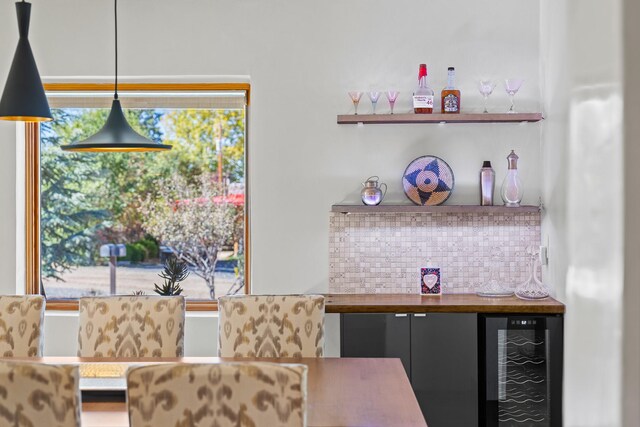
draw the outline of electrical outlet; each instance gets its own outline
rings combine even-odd
[[[548,265],[549,260],[548,255],[548,247],[546,246],[540,246],[540,250],[539,253],[541,265]]]

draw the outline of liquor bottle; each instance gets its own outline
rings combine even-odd
[[[417,114],[431,114],[433,111],[433,105],[434,91],[427,85],[427,69],[426,64],[420,64],[418,78],[418,87],[413,96],[413,102],[414,112]]]
[[[455,67],[448,67],[448,82],[446,87],[442,90],[441,95],[441,112],[444,114],[460,113],[460,103],[461,99],[460,92],[455,86]]]

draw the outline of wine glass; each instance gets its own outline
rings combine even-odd
[[[372,105],[373,114],[376,114],[376,108],[378,100],[380,96],[380,92],[378,91],[370,91],[369,93],[369,97],[371,101]]]
[[[516,113],[514,105],[514,96],[519,90],[524,81],[523,79],[510,78],[505,80],[504,84],[506,92],[510,95],[511,105],[507,113],[513,114]]]
[[[488,113],[487,104],[488,97],[491,95],[497,84],[491,80],[479,80],[478,86],[479,92],[483,95],[484,101],[484,109],[483,113]]]
[[[358,91],[349,91],[348,94],[353,103],[355,111],[355,115],[359,114],[358,113],[357,111],[358,107],[362,94],[362,92]]]
[[[392,90],[388,90],[386,93],[387,98],[389,103],[390,110],[390,114],[394,114],[394,109],[395,103],[400,92]]]

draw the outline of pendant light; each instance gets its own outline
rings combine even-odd
[[[0,120],[36,122],[52,120],[52,116],[30,44],[28,38],[29,25],[30,21],[31,4],[23,0],[15,4],[18,21],[19,35],[19,40],[0,103]]]
[[[115,86],[114,97],[109,115],[105,124],[102,129],[92,136],[83,141],[72,143],[68,145],[61,146],[62,150],[66,151],[83,152],[137,152],[169,150],[172,146],[158,143],[146,138],[139,134],[130,126],[125,117],[118,96],[118,62],[117,11],[117,0],[114,0],[115,30]]]

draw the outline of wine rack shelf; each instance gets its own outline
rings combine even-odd
[[[508,123],[537,122],[543,119],[542,113],[517,113],[513,114],[501,113],[463,113],[459,114],[370,114],[348,115],[337,115],[337,124],[405,124],[412,123],[416,124],[423,123],[437,124],[444,123]]]
[[[487,213],[506,214],[529,213],[536,213],[541,211],[541,206],[537,206],[529,205],[517,207],[495,206],[460,205],[423,206],[404,204],[383,204],[375,206],[368,206],[361,204],[337,204],[331,206],[331,212],[336,212],[346,214],[359,214],[370,213],[374,214],[385,213],[473,213],[480,214]]]

